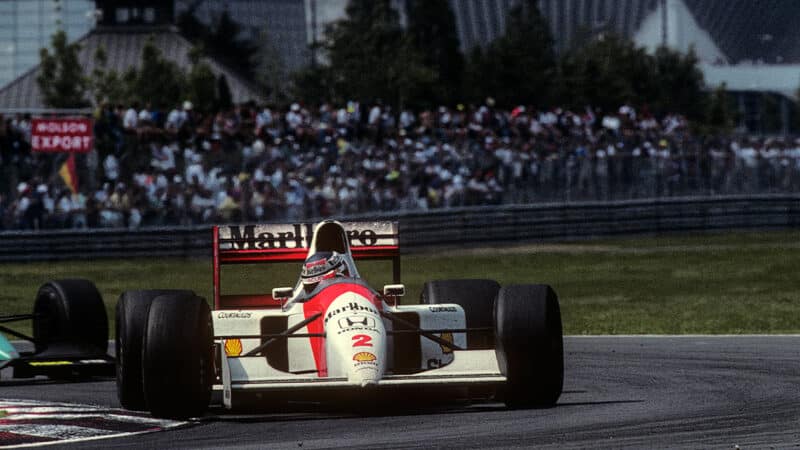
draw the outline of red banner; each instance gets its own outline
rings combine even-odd
[[[32,150],[36,152],[69,152],[86,153],[92,149],[93,141],[93,131],[92,120],[87,118],[34,118],[32,122],[31,139]]]

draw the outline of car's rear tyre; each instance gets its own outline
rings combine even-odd
[[[165,294],[184,295],[194,295],[192,291],[169,290],[161,290],[140,290],[126,291],[121,294],[116,305],[116,327],[115,340],[116,362],[116,375],[118,398],[124,408],[132,410],[146,410],[142,381],[142,345],[151,303],[157,296]]]
[[[83,279],[67,279],[47,282],[39,288],[34,304],[33,334],[36,353],[42,353],[48,350],[82,354],[88,356],[106,354],[108,345],[108,324],[105,306],[99,291],[91,281]]]
[[[146,331],[144,336],[142,366],[144,398],[148,408],[155,417],[180,419],[200,415],[208,408],[213,380],[213,336],[210,309],[204,299],[191,294],[163,294],[153,299],[148,316]]]
[[[476,331],[467,333],[467,349],[490,349],[494,347],[493,318],[494,301],[501,286],[496,281],[487,279],[456,279],[454,280],[438,280],[426,282],[423,287],[420,300],[422,304],[458,304],[464,309],[467,328],[487,328],[487,331]]]
[[[505,403],[510,407],[546,407],[553,406],[561,395],[563,384],[563,338],[559,304],[557,295],[549,285],[510,285],[499,290],[495,307],[496,335],[496,353],[501,372],[507,377],[507,383],[502,392]]]

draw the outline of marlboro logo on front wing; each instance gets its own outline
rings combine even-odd
[[[373,353],[367,352],[358,352],[353,356],[353,360],[359,362],[369,362],[376,361],[376,357]]]

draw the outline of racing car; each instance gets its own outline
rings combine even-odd
[[[107,353],[109,332],[105,307],[100,293],[92,282],[82,279],[68,279],[47,282],[40,287],[36,296],[32,314],[0,315],[0,369],[12,368],[12,378],[30,378],[41,375],[61,379],[75,379],[96,376],[113,376],[115,372],[115,362]],[[33,336],[29,336],[1,324],[32,320]],[[5,335],[32,343],[33,351],[20,351],[12,345]]]
[[[235,409],[242,405],[269,404],[276,399],[374,398],[375,393],[402,392],[412,396],[448,390],[484,395],[504,402],[511,407],[548,407],[556,403],[563,389],[563,341],[559,302],[551,286],[539,284],[503,286],[490,279],[434,280],[424,284],[420,304],[400,304],[405,288],[400,279],[400,254],[398,225],[394,222],[361,222],[345,223],[328,220],[319,223],[213,226],[213,309],[193,291],[160,289],[123,292],[117,304],[116,364],[118,397],[124,408],[149,411],[156,417],[181,418],[203,415],[215,391],[225,408]],[[277,262],[301,262],[299,280],[292,286],[272,288],[271,293],[223,294],[220,271],[221,265],[273,263]],[[356,260],[389,260],[392,264],[392,283],[375,290],[359,275]]]

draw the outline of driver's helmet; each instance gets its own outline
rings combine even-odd
[[[342,254],[335,252],[330,252],[325,251],[318,252],[308,257],[304,263],[301,273],[301,279],[306,292],[310,292],[323,280],[333,278],[339,276],[349,276],[349,270]]]

